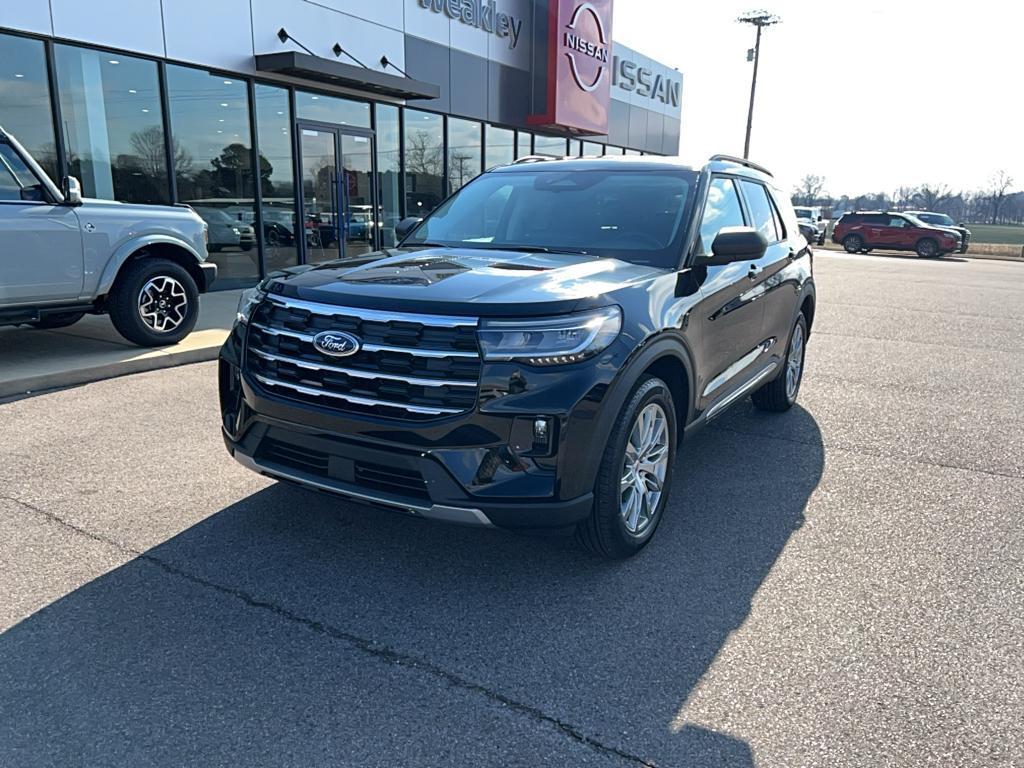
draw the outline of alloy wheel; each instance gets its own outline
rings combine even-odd
[[[795,398],[800,382],[802,373],[804,345],[804,333],[802,327],[799,323],[795,326],[786,363],[786,397],[791,401]]]
[[[633,536],[642,536],[654,520],[662,494],[668,469],[669,449],[669,429],[667,415],[659,403],[650,403],[642,409],[636,418],[627,442],[620,484],[620,514],[627,530]]]
[[[167,275],[158,275],[146,282],[139,293],[138,308],[142,321],[152,330],[159,333],[166,333],[177,329],[186,319],[188,307],[188,297],[184,286],[176,279]]]

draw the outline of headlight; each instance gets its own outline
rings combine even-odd
[[[485,360],[519,360],[532,365],[554,365],[578,362],[601,352],[614,340],[621,330],[622,314],[618,306],[613,306],[598,310],[557,317],[534,320],[482,320],[478,336]]]
[[[240,297],[236,313],[236,321],[242,323],[248,323],[252,313],[264,298],[265,295],[258,286],[243,291]]]

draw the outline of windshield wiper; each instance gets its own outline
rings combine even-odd
[[[482,248],[486,250],[496,250],[516,252],[555,254],[553,253],[573,254],[590,255],[588,251],[582,249],[560,248],[554,248],[543,246],[519,245],[512,244],[506,245],[499,245],[487,245]]]
[[[446,248],[451,248],[452,246],[443,243],[433,242],[428,242],[422,242],[410,243],[401,247],[423,247],[427,248],[431,247]]]

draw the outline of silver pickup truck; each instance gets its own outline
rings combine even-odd
[[[197,319],[200,293],[205,292],[216,278],[216,265],[207,262],[207,224],[188,206],[136,205],[82,198],[78,180],[67,176],[59,189],[21,145],[0,127],[0,325],[28,325],[41,328],[66,327],[88,314],[109,314],[114,327],[128,340],[141,346],[158,346],[177,343],[191,331]]]

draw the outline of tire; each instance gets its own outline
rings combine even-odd
[[[826,241],[824,234],[818,238],[817,245],[820,246],[824,246]]]
[[[637,554],[652,538],[662,517],[670,492],[678,433],[675,406],[670,390],[661,379],[651,376],[640,381],[619,414],[609,436],[599,468],[594,494],[594,504],[590,517],[576,526],[576,537],[581,546],[593,554],[608,559],[624,559]],[[662,456],[653,466],[663,477],[646,470],[642,476],[628,466],[626,446],[642,442],[641,428],[646,418],[653,418],[652,426],[665,439],[652,441],[649,456]],[[647,505],[631,506],[626,500],[646,498]],[[657,496],[652,499],[646,493],[643,498],[637,495],[641,485]],[[622,489],[628,475],[634,479]],[[653,500],[653,509],[645,516],[642,510],[649,510]],[[655,490],[657,481],[661,484],[660,492]],[[663,433],[657,426],[663,424]]]
[[[140,346],[159,346],[175,344],[191,332],[197,320],[199,305],[199,293],[195,282],[189,273],[179,264],[164,259],[142,258],[123,267],[107,299],[107,308],[114,326],[123,337]]]
[[[783,412],[789,410],[796,402],[802,381],[808,331],[805,317],[801,311],[791,332],[782,371],[777,377],[754,392],[752,398],[754,405],[760,410],[772,412]],[[794,353],[794,343],[798,344],[798,350]]]
[[[31,326],[38,329],[56,329],[68,327],[75,324],[84,317],[86,313],[82,312],[70,312],[64,313],[46,315],[39,320],[30,323]]]
[[[249,252],[253,250],[253,244],[251,243],[247,243],[240,246],[240,247],[243,252]]]
[[[915,249],[918,256],[922,258],[936,258],[940,255],[938,243],[933,238],[923,238],[917,242]]]
[[[861,251],[864,246],[863,238],[859,235],[851,234],[844,237],[843,244],[844,248],[848,253],[855,254]]]

